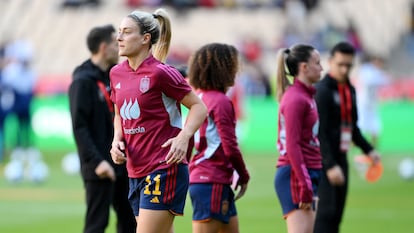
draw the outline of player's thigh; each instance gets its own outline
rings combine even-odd
[[[313,231],[315,219],[315,212],[310,210],[306,210],[298,209],[293,211],[288,215],[286,219],[287,223],[288,233],[312,233]]]
[[[174,219],[174,215],[172,214],[167,210],[158,210],[140,209],[139,212],[139,217],[136,217],[137,223],[137,232],[154,233],[170,233],[172,228],[172,224]]]
[[[239,233],[239,226],[238,217],[236,216],[232,216],[230,219],[228,224],[222,224],[222,228],[221,226],[219,233]]]
[[[192,233],[218,233],[223,223],[221,221],[213,219],[211,219],[207,221],[193,221],[192,225],[193,229],[193,231]]]

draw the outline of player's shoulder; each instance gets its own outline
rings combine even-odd
[[[171,83],[186,83],[184,78],[178,70],[173,66],[166,64],[162,63],[158,63],[160,64],[154,65],[152,70],[153,78],[159,82],[166,83],[164,82]]]
[[[122,72],[126,71],[128,66],[129,66],[127,61],[126,60],[113,66],[110,71],[111,73],[116,72]]]
[[[180,76],[182,77],[181,73],[179,72],[177,68],[171,65],[163,63],[159,62],[161,63],[153,64],[152,64],[154,72],[155,72],[162,75],[171,76]]]
[[[299,95],[298,93],[290,91],[285,93],[282,98],[281,104],[289,106],[298,106],[303,105],[309,101],[302,95]]]
[[[232,103],[229,97],[224,93],[220,91],[214,90],[206,90],[208,91],[203,91],[203,101],[208,102],[212,105],[222,108],[226,108],[232,105]]]
[[[333,80],[330,79],[332,78],[325,77],[318,82],[314,84],[314,87],[316,91],[316,96],[324,96],[329,95],[334,92],[337,88],[337,84],[335,84]]]
[[[329,77],[326,76],[324,77],[313,85],[317,91],[323,89],[328,89],[330,85],[330,81]]]
[[[205,98],[213,99],[217,101],[230,101],[229,97],[224,93],[220,91],[216,90],[203,90],[203,96],[207,97]]]
[[[292,85],[288,87],[283,96],[285,96],[283,97],[292,101],[296,101],[304,99],[303,89],[299,88],[298,86]]]
[[[78,66],[74,71],[72,75],[72,80],[70,85],[73,86],[86,85],[90,84],[95,83],[99,76],[100,75],[96,70],[88,68],[85,68],[85,66]]]

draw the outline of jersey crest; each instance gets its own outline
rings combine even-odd
[[[226,215],[228,213],[229,209],[229,201],[225,200],[222,202],[221,214],[222,213],[224,215]]]
[[[139,88],[142,93],[144,93],[148,91],[149,89],[150,83],[150,79],[146,76],[142,78],[141,78],[140,82],[140,86]]]

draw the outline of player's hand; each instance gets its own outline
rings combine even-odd
[[[95,171],[96,175],[102,179],[108,178],[115,182],[116,179],[115,172],[113,168],[110,164],[110,163],[105,160],[102,160],[95,169]]]
[[[239,190],[235,198],[235,200],[237,200],[241,198],[243,196],[244,196],[245,193],[247,189],[248,185],[247,183],[245,184],[237,184],[236,188],[235,186],[235,190],[236,192],[239,188]]]
[[[328,179],[331,185],[336,186],[340,186],[344,185],[345,181],[345,177],[342,170],[339,165],[335,165],[335,166],[327,170],[326,173]]]
[[[299,205],[299,209],[306,210],[311,210],[312,208],[312,202],[310,203],[300,202]]]
[[[180,134],[176,136],[176,137],[168,139],[162,146],[164,148],[170,146],[170,149],[168,153],[165,158],[165,161],[168,164],[175,163],[180,163],[184,161],[186,157],[188,148],[189,141],[189,137],[188,139]],[[160,161],[160,162],[164,162],[164,161]]]
[[[369,152],[368,155],[372,160],[375,165],[377,163],[380,162],[381,159],[379,153],[375,150],[373,150]]]
[[[124,152],[126,147],[125,148],[125,143],[122,141],[115,141],[112,143],[112,147],[110,151],[110,152],[112,159],[115,164],[122,164],[126,162],[127,160],[126,156]]]

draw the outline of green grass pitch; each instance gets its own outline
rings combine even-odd
[[[19,184],[10,184],[6,182],[3,175],[4,163],[0,164],[0,233],[73,233],[82,231],[84,209],[83,186],[79,175],[71,176],[65,175],[61,169],[60,164],[63,153],[44,153],[44,157],[50,168],[50,177],[44,184],[38,185],[32,184],[25,181]],[[401,233],[412,232],[414,228],[414,181],[404,181],[397,175],[398,163],[402,157],[388,155],[383,157],[384,173],[380,181],[374,184],[368,183],[361,179],[351,165],[351,176],[349,196],[341,229],[342,233],[370,232],[381,233]],[[241,232],[247,233],[256,232],[286,232],[285,222],[282,218],[281,211],[273,188],[274,166],[277,156],[262,154],[247,154],[245,158],[252,177],[248,190],[245,196],[237,202]],[[176,233],[184,233],[191,232],[191,204],[188,199],[184,217],[177,217],[174,224]],[[115,232],[115,217],[112,213],[107,233]]]

